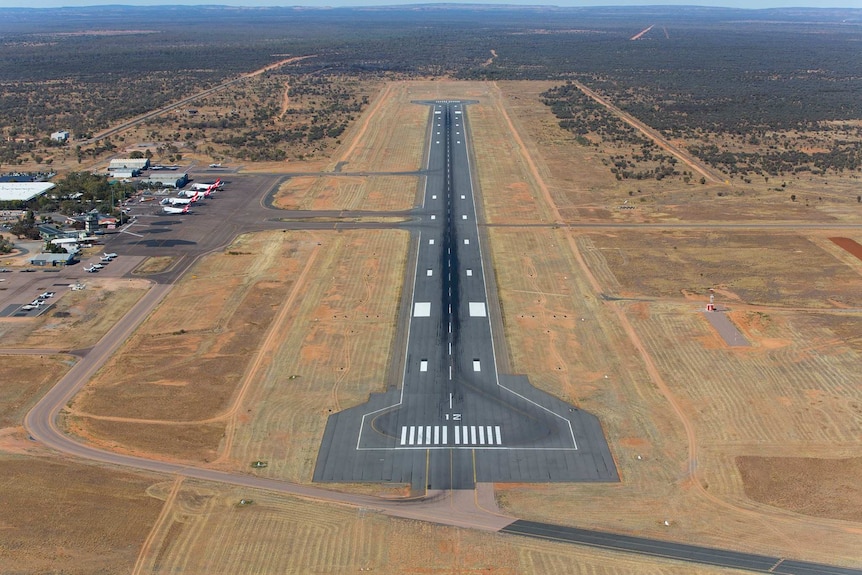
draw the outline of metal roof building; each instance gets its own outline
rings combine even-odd
[[[118,169],[116,170],[110,171],[108,175],[113,178],[129,178],[138,177],[140,174],[140,170],[136,169]]]
[[[144,181],[151,184],[155,184],[177,188],[180,188],[184,186],[188,183],[188,174],[184,173],[178,174],[174,173],[172,174],[167,174],[151,175]]]
[[[149,159],[145,158],[140,159],[113,159],[109,161],[108,171],[125,170],[143,170],[149,167]]]
[[[25,202],[39,196],[56,187],[56,184],[48,182],[0,182],[0,201],[18,201]]]
[[[75,254],[69,253],[42,253],[35,256],[29,260],[29,264],[37,266],[50,266],[52,267],[69,265],[75,261]]]

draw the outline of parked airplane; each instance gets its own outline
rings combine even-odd
[[[211,168],[221,168],[223,164],[219,163],[212,163],[208,166]]]
[[[214,182],[210,183],[196,183],[192,185],[192,190],[206,190],[210,188],[214,190],[221,189],[222,183],[220,178]]]
[[[202,191],[198,189],[181,190],[178,194],[180,196],[189,197],[193,197],[198,194],[200,200],[201,199],[209,198],[211,194],[215,191],[215,187],[216,186],[212,185]]]
[[[97,268],[94,266],[88,267],[90,268],[84,267],[83,269],[85,272],[94,273],[99,271],[99,268]]]
[[[189,212],[190,205],[186,205],[182,208],[177,208],[169,206],[164,206],[163,209],[164,213],[181,215],[179,214],[188,214]]]
[[[116,253],[104,253],[103,251],[103,257],[112,259],[117,257],[119,255]]]
[[[161,205],[186,205],[197,201],[203,197],[202,195],[196,192],[195,194],[188,198],[173,198],[173,197],[162,200]]]

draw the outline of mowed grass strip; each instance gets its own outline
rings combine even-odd
[[[429,107],[410,103],[416,97],[407,89],[408,83],[394,82],[385,86],[364,113],[362,118],[350,128],[345,145],[335,152],[337,160],[347,163],[342,167],[342,171],[409,171],[421,168]]]
[[[382,211],[407,210],[413,206],[419,178],[412,176],[304,176],[290,179],[282,185],[275,199],[275,205],[286,210],[359,210]],[[284,217],[290,217],[288,212]]]

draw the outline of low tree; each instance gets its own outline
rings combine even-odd
[[[32,211],[27,211],[23,218],[17,222],[10,228],[10,232],[18,238],[39,239],[40,235],[36,227],[36,223],[34,215]]]

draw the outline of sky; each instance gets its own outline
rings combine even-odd
[[[691,5],[754,9],[788,7],[849,8],[862,9],[862,0],[447,0],[451,3],[543,5],[564,6],[639,6],[670,5]],[[0,0],[0,8],[17,7],[43,8],[67,6],[120,5],[193,5],[198,4],[240,6],[305,6],[326,7],[377,5],[399,5],[406,4],[441,3],[417,0],[28,0]]]

